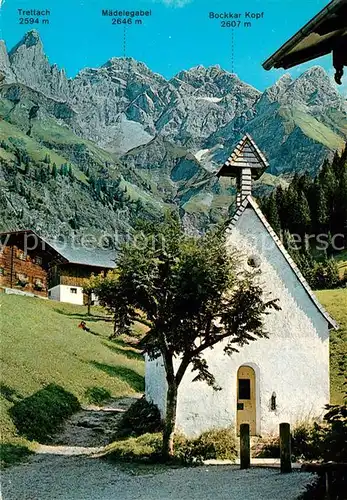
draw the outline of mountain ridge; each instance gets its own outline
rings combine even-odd
[[[322,68],[312,67],[296,79],[284,75],[263,93],[217,65],[206,68],[200,65],[179,72],[169,80],[132,58],[112,58],[98,68],[83,68],[74,78],[68,78],[63,68],[50,64],[39,35],[36,31],[30,31],[8,53],[4,42],[0,42],[0,114],[3,120],[2,127],[0,157],[2,167],[14,182],[27,168],[24,163],[33,164],[33,173],[29,183],[36,194],[45,187],[33,178],[41,168],[45,168],[44,158],[49,150],[57,162],[70,163],[74,174],[74,187],[82,197],[84,209],[88,204],[92,226],[96,231],[100,218],[92,206],[93,198],[111,229],[112,212],[129,208],[128,228],[132,226],[142,210],[145,217],[161,217],[166,206],[178,207],[183,218],[196,217],[196,225],[201,229],[226,215],[236,189],[230,180],[217,181],[214,174],[245,132],[250,133],[270,161],[270,168],[255,188],[257,193],[264,193],[275,185],[287,182],[285,177],[304,170],[314,175],[326,157],[332,156],[334,151],[342,148],[347,135],[347,119],[345,103]],[[13,193],[10,182],[1,182],[18,206],[21,195],[26,201],[28,194]],[[73,190],[67,189],[65,179],[60,179],[72,204]],[[53,225],[63,231],[72,225],[63,221]],[[59,180],[49,178],[49,192]],[[8,224],[20,224],[20,220],[9,216]],[[78,209],[78,220],[83,220],[83,211]],[[73,221],[78,231],[85,225]],[[48,218],[40,209],[39,218]],[[24,204],[28,218],[31,209]],[[11,124],[12,137],[5,123]]]

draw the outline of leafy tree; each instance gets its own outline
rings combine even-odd
[[[86,294],[87,298],[87,314],[90,315],[91,313],[92,294],[94,293],[96,287],[100,284],[100,280],[104,280],[102,275],[96,276],[92,274],[89,280],[86,281],[83,287],[83,293]]]
[[[224,353],[231,355],[241,347],[259,338],[267,337],[262,320],[271,308],[279,309],[276,299],[264,301],[261,288],[254,274],[241,273],[235,257],[226,248],[224,231],[210,233],[198,239],[184,234],[177,219],[170,217],[153,233],[135,234],[134,242],[125,244],[120,251],[116,270],[111,273],[94,288],[102,304],[107,306],[114,314],[116,335],[129,332],[132,322],[144,316],[150,328],[140,344],[151,359],[162,357],[166,371],[167,391],[166,415],[163,436],[163,455],[166,459],[173,454],[173,435],[175,426],[178,388],[189,366],[196,375],[194,380],[205,381],[217,391],[216,380],[210,371],[205,356],[206,350],[214,347],[218,343],[224,341]]]
[[[334,259],[326,259],[325,261],[319,262],[314,265],[313,274],[313,287],[317,289],[329,289],[336,288],[340,282],[337,264]]]

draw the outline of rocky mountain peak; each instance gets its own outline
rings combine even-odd
[[[281,99],[293,81],[291,75],[287,73],[281,76],[277,82],[270,87],[265,90],[262,95],[260,101],[259,99],[258,108],[266,106]]]
[[[324,80],[328,80],[330,83],[330,79],[329,76],[325,70],[320,66],[316,65],[308,69],[303,73],[299,76],[297,80],[310,79],[315,78],[313,79]]]
[[[295,80],[292,83],[288,88],[286,95],[288,102],[312,106],[316,107],[316,111],[323,110],[327,108],[333,108],[341,111],[344,105],[342,96],[340,95],[328,74],[321,66],[315,66],[308,69]]]
[[[59,69],[56,65],[51,66],[44,50],[43,44],[37,31],[32,30],[27,33],[24,36],[13,48],[8,54],[8,59],[11,71],[17,81],[26,85],[31,88],[41,92],[48,96],[60,99],[65,100],[68,92],[67,85],[67,79],[64,71]]]
[[[239,94],[244,92],[248,93],[250,92],[258,95],[261,93],[249,85],[241,81],[238,76],[225,70],[218,65],[214,65],[209,67],[205,67],[200,65],[181,72],[176,75],[172,81],[176,87],[181,83],[182,84],[190,86],[191,92],[196,96],[205,97],[222,98],[232,93]],[[189,87],[185,87],[183,91],[189,91]]]
[[[15,81],[15,76],[12,70],[7,51],[6,46],[3,40],[0,40],[0,65],[1,83],[4,79],[4,83],[11,83]]]
[[[24,36],[12,49],[9,53],[9,57],[10,59],[19,51],[24,48],[28,49],[33,47],[37,47],[38,50],[43,52],[43,45],[39,34],[36,30],[32,30],[28,32],[27,32]]]

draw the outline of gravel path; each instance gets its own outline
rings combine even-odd
[[[135,395],[132,397],[128,397],[113,399],[108,402],[107,406],[100,407],[96,406],[88,406],[73,415],[67,420],[63,429],[60,433],[56,435],[52,444],[61,448],[68,447],[73,455],[73,448],[92,447],[90,448],[101,447],[109,443],[115,433],[119,420],[123,414],[141,395]],[[41,445],[38,450],[41,454],[48,446]]]
[[[43,455],[37,457],[30,463],[5,470],[2,479],[3,500],[154,500],[279,500],[295,500],[312,478],[311,474],[296,472],[282,476],[278,469],[255,468],[244,471],[235,466],[207,466],[175,469],[165,468],[158,470],[149,469],[146,474],[142,468],[138,472],[135,467],[125,470],[103,460],[87,457]]]
[[[116,428],[120,416],[133,402],[135,398],[124,398],[112,401],[104,408],[88,407],[77,413],[67,422],[65,427],[50,446],[40,445],[38,453],[26,463],[5,470],[1,476],[1,500],[177,500],[263,500],[295,500],[312,478],[311,474],[296,472],[282,476],[277,469],[254,468],[242,472],[238,466],[207,466],[188,468],[179,468],[127,465],[121,466],[93,456],[104,444],[108,443]]]

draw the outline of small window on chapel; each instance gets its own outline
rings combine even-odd
[[[70,288],[70,293],[75,294],[77,294],[77,288]]]
[[[238,394],[238,399],[243,400],[249,400],[251,395],[250,392],[250,379],[239,379]]]
[[[35,263],[38,265],[42,265],[42,257],[38,256],[36,256],[35,259]]]
[[[251,267],[255,268],[259,268],[261,263],[259,257],[255,255],[251,255],[248,259],[247,264]]]

